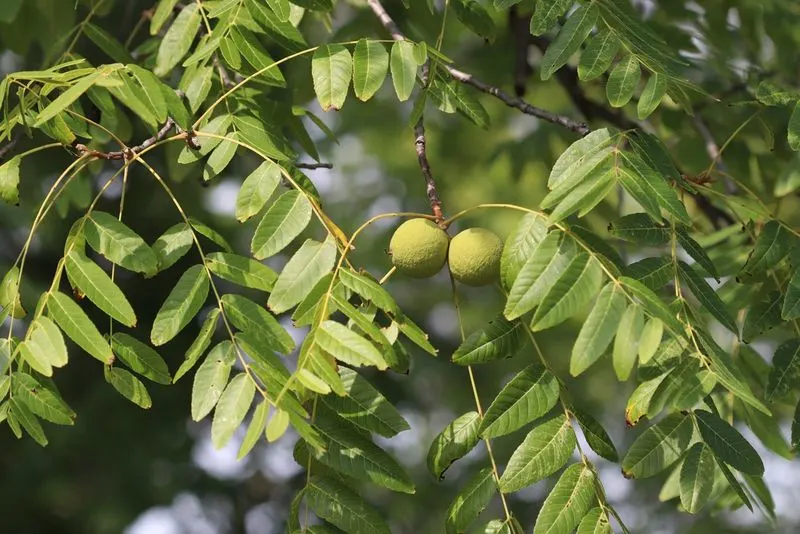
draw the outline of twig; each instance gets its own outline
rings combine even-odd
[[[215,54],[213,57],[213,64],[217,69],[220,80],[223,86],[227,89],[229,89],[235,86],[237,82],[234,81],[230,76],[226,68],[222,64],[217,55]]]
[[[591,129],[585,124],[534,106],[521,99],[511,95],[499,88],[481,81],[470,74],[449,66],[445,66],[446,71],[455,79],[480,91],[499,99],[508,106],[517,109],[523,113],[564,127],[582,136],[587,135]],[[407,40],[395,22],[387,12],[379,0],[367,0],[367,3],[382,24],[390,34],[394,40],[399,41]]]
[[[423,114],[422,113],[414,128],[415,138],[415,149],[421,171],[426,183],[426,191],[436,222],[438,223],[444,220],[442,205],[427,156],[427,148]],[[421,70],[421,78],[423,86],[427,86],[429,81],[430,67],[430,62],[426,61]]]
[[[712,163],[715,163],[720,172],[724,175],[728,173],[727,167],[722,158],[721,151],[706,123],[703,120],[698,114],[693,114],[690,119],[698,132],[705,142],[705,147],[708,154],[711,159]],[[724,176],[723,183],[726,193],[732,195],[738,193],[738,188],[735,183],[726,176]]]
[[[7,154],[13,150],[20,140],[22,136],[22,133],[18,133],[4,146],[0,147],[0,162],[2,162],[4,158]]]
[[[310,170],[323,168],[326,169],[332,169],[334,164],[330,163],[321,162],[319,163],[310,163],[298,162],[293,165],[299,169],[310,169]]]
[[[173,127],[177,127],[173,119],[169,117],[162,128],[153,136],[145,140],[140,144],[136,146],[127,148],[121,151],[104,152],[91,149],[80,143],[74,145],[73,148],[82,153],[98,159],[109,160],[125,160],[130,159],[136,154],[143,151],[155,143],[165,138]],[[193,148],[200,148],[192,145],[192,136],[187,134],[187,143]]]

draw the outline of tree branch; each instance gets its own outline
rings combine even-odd
[[[293,165],[299,169],[307,169],[311,170],[323,168],[326,169],[330,169],[334,168],[332,163],[319,162],[321,163],[311,163],[297,162]]]
[[[165,138],[173,127],[180,129],[172,118],[168,117],[164,125],[155,135],[145,140],[140,144],[132,147],[128,147],[120,151],[116,151],[104,152],[91,149],[80,143],[73,145],[73,148],[82,154],[91,156],[98,159],[109,160],[125,160],[130,159],[136,154],[151,146],[155,143]],[[199,148],[191,135],[187,135],[187,144],[193,148]]]
[[[523,113],[564,127],[582,136],[586,135],[590,130],[586,124],[548,111],[534,106],[519,98],[511,95],[499,88],[485,83],[468,73],[459,70],[451,66],[444,66],[445,70],[456,80],[498,99],[510,107],[517,109]],[[404,35],[379,0],[366,0],[373,12],[395,41],[407,40]]]
[[[691,121],[702,138],[704,139],[706,151],[711,159],[712,163],[716,165],[722,174],[727,175],[728,171],[727,167],[722,158],[721,151],[707,125],[699,115],[700,114],[696,114],[689,117]],[[724,188],[727,194],[732,195],[738,193],[738,188],[735,183],[726,176],[723,176],[723,182]]]

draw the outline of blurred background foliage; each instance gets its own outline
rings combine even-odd
[[[236,463],[237,441],[215,452],[209,442],[209,421],[193,424],[188,417],[191,378],[169,387],[152,385],[153,408],[145,412],[126,401],[102,380],[102,369],[90,358],[76,356],[58,376],[59,389],[79,416],[74,427],[47,426],[51,445],[42,450],[30,439],[17,440],[4,428],[0,436],[0,531],[21,533],[112,534],[283,532],[289,501],[306,476],[292,460],[292,434]],[[694,95],[699,114],[721,144],[736,131],[724,154],[729,173],[765,198],[798,178],[800,159],[785,146],[787,110],[769,107],[736,132],[752,113],[753,88],[765,78],[795,88],[800,80],[800,4],[792,0],[634,1],[650,25],[693,63],[685,75],[720,100]],[[404,310],[428,330],[441,356],[435,360],[415,350],[410,374],[372,373],[370,377],[411,423],[412,429],[385,443],[417,481],[417,495],[400,495],[381,490],[367,496],[392,518],[393,533],[437,533],[455,491],[487,460],[481,446],[447,472],[443,481],[434,481],[423,465],[428,443],[448,421],[474,406],[466,369],[449,364],[449,356],[460,341],[458,319],[445,271],[430,280],[415,281],[395,275],[386,285]],[[348,234],[373,214],[396,211],[429,211],[408,122],[411,104],[398,104],[389,83],[367,104],[349,100],[343,111],[322,113],[313,100],[308,57],[284,65],[296,102],[318,112],[337,136],[335,142],[308,124],[322,155],[334,168],[308,172],[321,193],[326,211]],[[514,203],[535,207],[544,194],[547,175],[555,159],[578,136],[562,128],[520,113],[487,96],[480,97],[492,120],[485,131],[457,116],[431,111],[426,115],[428,153],[447,215],[480,203]],[[91,9],[96,23],[133,49],[148,46],[146,11],[154,5],[148,0],[0,0],[0,74],[43,67],[61,54]],[[695,517],[677,513],[675,502],[659,502],[660,478],[634,482],[623,479],[618,467],[595,457],[610,501],[635,533],[796,532],[800,529],[800,468],[761,448],[779,516],[777,526],[747,510]],[[238,225],[232,212],[239,183],[258,162],[242,151],[221,176],[204,186],[200,167],[175,164],[176,147],[166,147],[149,156],[189,214],[220,229],[239,252],[246,250],[255,224]],[[37,233],[27,269],[22,301],[31,307],[50,282],[71,222],[81,215],[97,187],[116,168],[114,163],[95,163]],[[23,161],[20,206],[0,205],[0,267],[11,265],[22,247],[39,202],[72,155],[50,151]],[[452,17],[447,24],[443,49],[461,67],[498,86],[510,88],[514,82],[514,42],[504,14],[496,14],[497,36],[492,43],[477,38]],[[632,386],[617,383],[607,362],[568,384],[576,402],[602,421],[622,451],[641,430],[625,428],[624,407]],[[130,175],[125,222],[150,242],[179,219],[169,200],[147,174],[134,167]],[[365,36],[385,39],[385,32],[361,0],[340,1],[330,20],[308,13],[300,27],[310,43],[343,41]],[[710,164],[704,141],[689,117],[673,103],[665,103],[651,121],[686,174],[699,174]],[[197,261],[192,251],[179,266],[144,282],[134,278],[118,280],[141,317],[152,317],[184,268]],[[535,105],[600,125],[603,119],[583,117],[558,79],[541,82],[535,68],[540,52],[533,46],[528,51],[534,71],[527,84],[525,99]],[[380,278],[389,268],[388,237],[398,221],[389,219],[373,225],[358,242],[352,260]],[[431,16],[425,1],[412,0],[407,11],[398,0],[384,3],[410,38],[435,42],[442,15]],[[501,296],[492,287],[458,290],[464,327],[469,333],[502,308]],[[511,360],[477,369],[478,389],[487,405],[510,374],[525,366],[534,355],[526,348]],[[546,357],[563,377],[578,318],[539,335]],[[532,524],[552,479],[511,496],[510,502],[522,524]],[[520,217],[514,211],[481,210],[458,222],[458,226],[482,225],[506,236]],[[633,208],[610,199],[591,214],[586,222],[603,237],[609,221]],[[160,351],[174,370],[199,329],[199,321]],[[108,60],[88,39],[78,37],[74,51],[98,65]],[[800,222],[797,196],[789,195],[780,204],[780,216],[792,225]],[[496,455],[505,460],[522,437],[522,431],[496,441]],[[113,213],[119,202],[120,187],[111,187],[97,207]],[[588,97],[605,103],[603,81],[582,85]],[[19,151],[44,142],[36,138],[21,141]],[[148,137],[134,126],[129,139]],[[498,514],[498,501],[484,515]]]

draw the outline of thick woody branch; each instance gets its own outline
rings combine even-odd
[[[523,113],[564,127],[583,136],[590,132],[589,127],[585,124],[531,105],[522,99],[507,93],[501,89],[483,82],[472,75],[450,66],[444,66],[445,70],[455,79],[480,91],[498,99],[510,107],[517,109]],[[394,40],[400,41],[405,40],[405,36],[383,6],[379,0],[367,0],[367,3],[382,24],[390,34]]]

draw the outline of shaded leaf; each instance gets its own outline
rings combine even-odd
[[[259,223],[254,233],[251,245],[253,256],[257,259],[264,259],[275,255],[291,243],[307,226],[312,216],[312,207],[305,195],[295,189],[285,192],[272,204]]]
[[[616,333],[626,308],[627,300],[620,286],[610,282],[601,291],[592,310],[581,328],[576,341],[573,347],[570,362],[570,373],[575,377],[590,367],[605,351]]]
[[[570,466],[565,470],[544,502],[539,512],[533,532],[535,534],[547,534],[573,531],[592,506],[596,504],[595,477],[593,470],[580,462]]]
[[[491,468],[484,468],[478,472],[466,482],[448,508],[445,524],[445,530],[447,534],[463,533],[488,505],[497,491],[495,479]]]
[[[547,80],[560,68],[565,65],[572,55],[579,50],[581,45],[593,28],[598,17],[598,10],[595,4],[581,6],[574,12],[570,16],[555,39],[548,46],[541,63],[541,80]]]
[[[445,472],[453,462],[461,458],[471,451],[479,441],[478,430],[481,421],[478,413],[473,411],[464,414],[450,423],[433,439],[427,455],[427,466],[429,471],[439,479],[443,478]]]
[[[712,451],[702,443],[695,443],[689,450],[682,464],[680,471],[680,495],[681,503],[688,512],[696,514],[703,508],[710,497],[714,480],[715,463]]]
[[[149,394],[146,388],[142,382],[132,374],[126,370],[118,367],[111,367],[109,366],[104,368],[104,374],[106,381],[114,387],[121,395],[142,408],[148,409],[153,405]]]
[[[193,420],[198,421],[204,418],[213,409],[223,392],[228,380],[233,365],[236,360],[236,351],[234,345],[227,340],[216,345],[209,353],[204,361],[198,368],[193,382],[191,404],[191,415]]]
[[[698,428],[703,439],[716,456],[732,467],[744,473],[759,476],[763,474],[764,468],[762,461],[755,449],[745,440],[737,430],[726,422],[710,412],[703,410],[695,410],[695,415]]]

